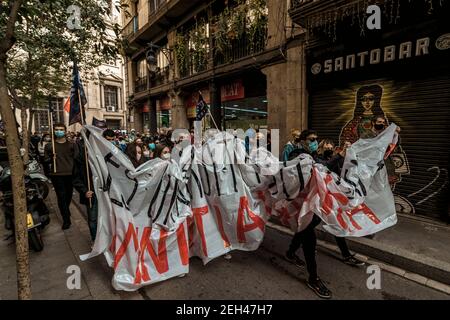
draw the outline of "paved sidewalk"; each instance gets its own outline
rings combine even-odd
[[[347,238],[349,246],[352,250],[366,255],[381,261],[437,281],[450,285],[450,226],[422,218],[413,218],[402,215],[398,217],[398,223],[394,226],[377,233],[372,239],[368,238]],[[334,244],[336,239],[320,227],[318,228],[318,238]]]
[[[51,215],[51,222],[45,229],[43,233],[44,249],[40,253],[30,252],[30,266],[32,282],[32,299],[68,299],[72,300],[87,299],[144,299],[138,292],[130,294],[116,291],[111,287],[112,270],[107,265],[103,255],[84,262],[79,261],[79,255],[89,253],[91,244],[87,224],[76,206],[71,205],[72,225],[70,229],[65,231],[61,230],[62,221],[57,211],[56,201],[54,192],[50,192],[47,202]],[[17,293],[15,255],[15,246],[12,240],[4,241],[5,237],[10,233],[3,226],[4,213],[0,212],[0,262],[1,275],[0,280],[0,300],[7,299],[17,299]],[[81,289],[69,290],[67,286],[67,280],[69,276],[66,269],[72,265],[80,266],[81,272]]]

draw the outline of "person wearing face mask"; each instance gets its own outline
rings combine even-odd
[[[136,138],[135,141],[129,144],[126,149],[126,154],[129,158],[133,164],[135,168],[139,167],[143,162],[144,164],[143,147],[143,142],[141,138]]]
[[[110,129],[105,129],[107,130],[103,131],[102,136],[111,143],[116,146],[118,146],[116,142],[116,137],[114,131]]]
[[[382,115],[377,115],[373,117],[372,122],[372,128],[373,136],[375,137],[385,130],[388,125],[387,126],[387,121],[385,117]],[[398,135],[401,131],[400,127],[397,127],[396,131]]]
[[[295,252],[302,246],[306,262],[306,267],[309,274],[309,277],[307,281],[307,286],[315,292],[320,297],[326,299],[331,298],[332,294],[330,290],[325,285],[322,280],[318,277],[316,259],[316,249],[317,241],[315,231],[315,227],[320,224],[321,220],[317,215],[313,215],[313,218],[307,227],[301,231],[296,233],[293,238],[285,255],[286,260],[300,267],[304,267],[305,264]],[[304,130],[298,137],[300,144],[299,148],[292,150],[287,160],[291,160],[301,154],[308,154],[313,157],[315,161],[325,165],[325,163],[332,161],[337,161],[337,156],[329,161],[324,161],[319,158],[317,150],[319,145],[317,141],[318,137],[315,131],[309,130]],[[343,155],[337,155],[340,157]]]
[[[118,141],[118,146],[121,151],[125,153],[126,151],[127,145],[126,141],[123,136],[119,136]]]
[[[144,143],[142,146],[144,160],[142,161],[146,162],[150,160],[151,158],[151,153],[149,148],[148,143]]]
[[[330,161],[334,155],[335,146],[333,140],[325,139],[320,142],[318,150],[318,156],[321,161],[330,165],[329,170],[335,173],[340,176],[344,162],[345,156],[338,157],[338,161]],[[341,252],[343,258],[342,261],[347,264],[353,266],[364,266],[364,262],[358,259],[354,255],[350,253],[348,246],[344,237],[335,237],[336,242]],[[341,155],[345,155],[346,149],[351,146],[351,142],[347,141],[344,144],[344,149]]]
[[[159,158],[163,160],[170,160],[171,158],[170,149],[167,145],[163,144],[157,144],[156,147],[154,154],[155,158]]]
[[[155,158],[155,154],[156,144],[152,141],[154,140],[150,140],[148,146],[150,153],[150,159],[154,159]]]
[[[73,188],[72,176],[74,167],[74,159],[76,155],[77,149],[74,143],[70,142],[66,137],[66,126],[61,123],[54,124],[55,146],[55,150],[53,150],[52,143],[46,143],[44,150],[44,161],[49,164],[49,175],[53,185],[57,198],[58,205],[63,221],[62,229],[64,230],[70,228],[71,222],[71,215],[69,207],[72,200]],[[54,167],[54,154],[56,158],[56,167]]]
[[[284,147],[282,154],[282,161],[287,161],[296,157],[299,153],[301,145],[300,144],[300,130],[296,129],[292,129],[294,130],[291,130],[291,139]]]

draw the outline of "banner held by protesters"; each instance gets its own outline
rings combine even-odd
[[[205,263],[232,250],[256,250],[263,241],[266,222],[271,215],[278,216],[281,222],[298,231],[306,226],[314,214],[321,218],[329,232],[341,236],[364,236],[384,229],[396,223],[396,216],[392,194],[386,186],[386,170],[382,164],[385,152],[395,139],[395,125],[391,125],[384,133],[373,139],[356,143],[347,151],[342,178],[331,172],[307,155],[302,155],[291,161],[281,163],[268,152],[261,152],[266,157],[251,157],[253,162],[247,161],[243,142],[228,133],[220,132],[199,147],[189,146],[187,152],[183,152],[179,162],[157,159],[149,161],[135,169],[128,158],[116,147],[101,137],[101,130],[86,125],[82,133],[89,151],[89,163],[92,169],[94,190],[98,197],[99,209],[97,236],[92,252],[81,258],[86,259],[103,253],[110,266],[114,268],[113,286],[117,289],[131,291],[143,286],[168,279],[188,272],[190,256],[199,256]]]

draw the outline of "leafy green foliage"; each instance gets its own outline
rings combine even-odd
[[[76,59],[84,78],[96,78],[90,71],[102,64],[118,58],[121,49],[118,35],[121,29],[118,24],[107,20],[111,12],[110,1],[87,0],[28,0],[23,3],[20,9],[14,35],[16,42],[8,54],[7,66],[8,74],[7,82],[9,90],[14,90],[26,103],[28,108],[40,103],[45,103],[46,97],[61,91],[67,91],[70,87],[72,62]],[[5,31],[10,9],[9,3],[14,1],[0,1],[0,34]],[[76,6],[80,9],[79,28],[69,28],[68,21],[75,21],[73,12],[67,9],[71,6]]]

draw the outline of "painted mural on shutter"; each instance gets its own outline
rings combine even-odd
[[[423,215],[444,220],[448,220],[449,174],[450,108],[450,75],[412,79],[408,81],[396,81],[389,78],[383,78],[351,83],[346,86],[341,84],[339,88],[323,87],[312,92],[310,96],[310,128],[317,130],[320,138],[329,138],[342,145],[346,139],[352,142],[361,137],[370,137],[371,127],[371,120],[374,115],[384,115],[388,122],[393,122],[401,127],[400,144],[386,163],[391,187],[394,192],[397,210],[401,213]],[[372,97],[372,101],[368,104],[367,100]]]

